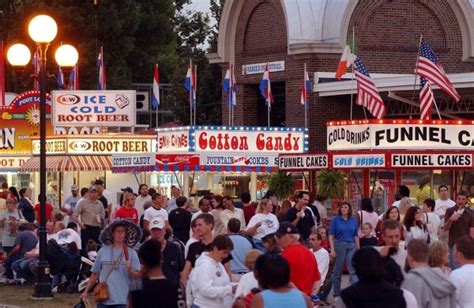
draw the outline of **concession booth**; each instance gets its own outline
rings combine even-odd
[[[322,168],[336,169],[344,172],[346,176],[346,193],[345,198],[351,200],[354,206],[358,206],[361,197],[371,197],[377,212],[382,213],[394,202],[398,186],[405,185],[410,189],[410,198],[420,205],[426,196],[422,196],[422,192],[428,192],[431,198],[439,198],[437,193],[439,185],[447,185],[452,199],[456,191],[465,190],[474,201],[474,167],[473,163],[474,145],[474,121],[466,120],[371,120],[333,121],[327,123],[327,147],[328,153],[316,155],[319,159],[308,159],[309,153],[297,160],[298,155],[279,155],[279,170],[290,170],[303,169],[315,171]]]
[[[242,192],[250,192],[253,201],[260,199],[268,189],[267,185],[268,175],[277,170],[279,153],[305,153],[308,147],[307,132],[306,128],[260,127],[193,126],[192,126],[156,129],[157,150],[153,157],[154,162],[146,167],[149,175],[147,183],[158,187],[162,193],[169,194],[171,184],[182,188],[184,195],[195,195],[200,196],[208,192],[232,196],[238,199]],[[129,155],[115,155],[112,160],[112,172],[142,172],[144,167],[135,166],[133,160],[128,160]]]

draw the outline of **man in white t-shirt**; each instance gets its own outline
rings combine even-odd
[[[405,265],[407,254],[406,250],[400,247],[401,234],[400,223],[395,220],[384,220],[382,228],[382,237],[385,242],[385,246],[381,246],[373,247],[379,251],[381,256],[384,257],[390,256],[399,266],[402,273],[404,273]]]
[[[448,187],[445,185],[440,185],[438,189],[439,194],[440,198],[436,200],[435,210],[434,213],[438,215],[440,219],[444,219],[445,213],[447,209],[456,205],[454,201],[449,198],[449,194]]]
[[[238,219],[241,223],[241,230],[245,229],[246,225],[245,218],[243,210],[234,206],[232,198],[229,196],[224,196],[223,199],[223,204],[225,208],[222,212],[220,216],[223,226],[227,226],[230,219],[234,218]]]
[[[457,240],[455,247],[455,257],[456,261],[461,267],[452,271],[449,278],[456,288],[456,303],[458,308],[466,308],[473,307],[474,301],[474,239],[466,235],[465,235]]]
[[[157,193],[152,196],[152,207],[148,208],[144,213],[144,221],[143,228],[148,230],[150,222],[151,222],[154,218],[159,217],[166,222],[165,223],[166,228],[170,228],[169,222],[168,219],[168,212],[163,208],[162,207],[165,201],[166,197],[158,193]]]
[[[141,217],[144,213],[144,205],[147,201],[151,201],[152,199],[148,192],[148,188],[147,184],[140,184],[139,189],[139,195],[136,199],[135,204],[135,208],[136,208],[138,212],[138,216]]]
[[[311,250],[313,253],[316,259],[320,273],[321,277],[321,284],[323,284],[327,275],[329,267],[330,257],[328,251],[322,247],[321,246],[320,244],[322,240],[322,236],[316,232],[314,232],[310,235],[309,240],[309,242],[311,246]]]

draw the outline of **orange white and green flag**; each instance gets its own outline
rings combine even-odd
[[[338,65],[337,71],[335,76],[337,80],[340,80],[342,77],[347,71],[347,70],[353,63],[357,57],[356,54],[355,46],[354,31],[351,35],[349,40],[344,48],[342,56]]]

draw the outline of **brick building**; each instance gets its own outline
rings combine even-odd
[[[304,126],[304,107],[300,103],[300,93],[305,63],[314,86],[308,111],[311,151],[326,151],[326,121],[338,119],[349,119],[351,115],[351,94],[355,89],[355,83],[349,80],[336,82],[333,76],[348,36],[354,30],[357,53],[363,60],[376,83],[387,107],[387,118],[419,118],[418,97],[418,85],[414,93],[414,78],[413,74],[421,34],[430,43],[462,98],[461,102],[456,104],[440,90],[435,90],[434,94],[443,118],[474,118],[474,1],[470,0],[232,0],[228,0],[222,10],[217,53],[208,55],[211,63],[221,63],[224,71],[228,63],[234,63],[238,90],[234,124],[267,126],[267,108],[257,89],[263,74],[243,73],[246,65],[275,62],[281,67],[278,71],[271,72],[272,88],[275,98],[271,122],[272,126]],[[364,119],[363,108],[354,104],[352,111],[354,119]],[[229,111],[225,97],[223,97],[223,125],[227,124]]]

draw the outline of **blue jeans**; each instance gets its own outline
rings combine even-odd
[[[13,263],[18,260],[22,258],[21,257],[18,252],[17,254],[7,257],[7,258],[4,265],[5,266],[5,270],[4,277],[8,279],[13,279],[14,277],[14,275],[12,267]]]
[[[455,269],[459,268],[459,264],[456,261],[454,255],[454,246],[450,248],[449,249],[449,264],[451,268],[451,270],[455,270]]]
[[[37,258],[23,258],[16,261],[12,263],[12,269],[16,272],[17,276],[18,279],[22,278],[27,280],[34,277],[32,272],[30,270],[30,264],[34,262],[37,262]]]
[[[333,275],[333,285],[334,297],[338,297],[340,295],[341,287],[341,282],[343,267],[345,263],[347,267],[350,275],[350,280],[351,284],[355,284],[358,280],[351,262],[354,254],[356,250],[355,242],[348,242],[340,241],[336,240],[334,246],[336,254],[335,265]]]
[[[266,251],[265,247],[263,246],[263,242],[260,240],[254,238],[253,240],[255,245],[255,248],[263,253],[267,252]]]

